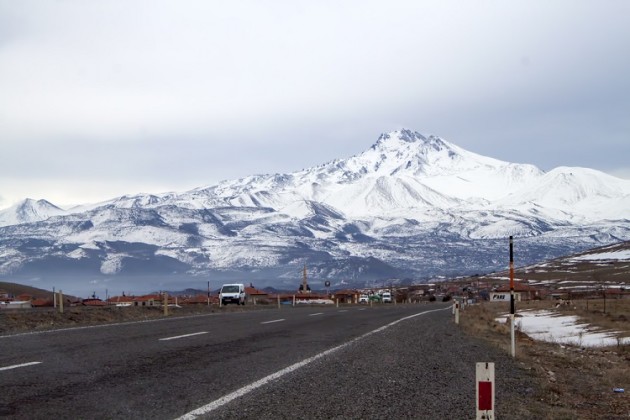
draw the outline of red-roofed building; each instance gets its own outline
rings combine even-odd
[[[86,299],[83,299],[81,303],[84,306],[96,307],[107,306],[109,305],[109,303],[100,299],[94,298],[90,298]]]
[[[17,301],[29,301],[33,300],[33,296],[29,294],[20,294],[14,299]]]
[[[359,292],[356,290],[347,289],[345,290],[336,291],[333,296],[335,300],[342,304],[347,303],[358,303]]]
[[[163,301],[163,296],[162,296],[158,294],[150,294],[152,295],[147,295],[136,297],[134,298],[133,302],[135,306],[156,306],[162,303]]]
[[[527,284],[515,280],[514,284],[515,300],[520,301],[532,300],[541,298],[541,291],[537,288]],[[510,301],[510,285],[506,284],[498,288],[492,293],[490,293],[490,301]]]
[[[245,288],[245,293],[247,297],[247,303],[251,303],[254,304],[259,303],[262,301],[267,301],[269,298],[269,294],[264,291],[256,289],[251,283],[250,286]]]
[[[133,303],[133,297],[122,295],[124,296],[117,296],[111,297],[107,300],[108,304],[112,305],[123,306],[131,306]]]
[[[53,302],[51,299],[43,298],[38,298],[31,301],[32,308],[33,307],[50,307],[54,306]]]

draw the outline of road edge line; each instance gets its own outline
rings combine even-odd
[[[191,420],[215,410],[232,401],[249,393],[254,390],[263,386],[287,374],[297,370],[319,359],[338,351],[372,335],[383,331],[403,321],[425,314],[450,309],[450,306],[446,308],[435,309],[404,317],[371,331],[366,333],[347,342],[322,352],[289,366],[241,388],[235,391],[205,405],[189,412],[175,420]]]

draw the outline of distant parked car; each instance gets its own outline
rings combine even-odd
[[[368,295],[364,294],[361,294],[359,298],[359,303],[366,303],[366,305],[369,301],[369,299]]]

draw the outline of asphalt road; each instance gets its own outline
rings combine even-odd
[[[450,305],[436,303],[428,305],[393,305],[337,307],[299,307],[215,314],[95,327],[70,329],[0,337],[0,415],[7,418],[136,419],[215,418],[345,418],[474,418],[475,400],[475,361],[499,361],[497,398],[531,391],[531,384],[506,356],[462,334],[452,321]]]

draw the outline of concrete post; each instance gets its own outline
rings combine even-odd
[[[59,309],[59,313],[64,313],[63,297],[63,293],[61,289],[59,291],[59,303],[58,305]]]

